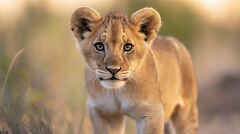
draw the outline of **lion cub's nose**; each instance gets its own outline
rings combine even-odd
[[[107,70],[113,75],[114,75],[119,71],[121,70],[121,67],[117,66],[114,66],[110,65],[106,67]]]

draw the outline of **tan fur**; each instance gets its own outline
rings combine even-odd
[[[171,120],[177,134],[196,134],[198,122],[197,97],[197,90],[195,76],[190,55],[183,45],[175,39],[170,37],[157,37],[158,30],[161,26],[161,20],[157,11],[151,8],[144,8],[136,12],[129,18],[124,14],[120,12],[112,12],[102,18],[96,10],[86,7],[81,7],[74,12],[71,19],[71,28],[82,52],[84,58],[86,62],[85,67],[85,82],[88,93],[88,107],[94,131],[95,134],[124,134],[124,115],[128,116],[136,121],[138,134],[164,134],[164,125]],[[105,48],[105,52],[97,52],[94,48],[95,42],[102,42]],[[127,42],[133,44],[133,51],[129,53],[123,51],[123,47]],[[121,69],[115,74],[116,80],[108,80],[113,76],[107,68],[114,69]]]

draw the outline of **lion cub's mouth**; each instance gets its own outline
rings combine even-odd
[[[108,79],[104,79],[100,77],[99,80],[100,80],[100,84],[105,88],[110,89],[114,89],[119,88],[125,85],[126,81],[125,79],[123,80],[121,80],[113,76],[114,77],[112,77]]]
[[[100,78],[98,79],[102,81],[103,80],[114,80],[112,81],[116,80],[120,80],[121,79],[119,79],[114,76],[112,76],[112,77],[108,79],[103,79],[102,77],[98,77]],[[125,79],[123,80],[120,81],[123,81],[127,79]]]
[[[122,71],[115,74],[114,75],[109,72],[110,71],[106,71],[98,69],[97,68],[96,73],[97,75],[101,85],[105,88],[111,89],[114,88],[119,88],[125,85],[125,84],[127,80],[129,75],[129,71]]]
[[[120,80],[118,79],[117,78],[113,76],[114,77],[112,77],[108,80]]]
[[[113,81],[126,81],[128,79],[126,78],[122,79],[122,80],[117,78],[113,76],[114,77],[112,77],[108,79],[104,79],[101,77],[99,77],[99,80],[102,81],[106,80]]]

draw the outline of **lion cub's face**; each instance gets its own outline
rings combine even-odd
[[[140,66],[141,62],[145,55],[160,26],[160,16],[154,9],[150,8],[146,8],[138,11],[132,15],[130,19],[125,15],[119,12],[113,12],[102,18],[97,11],[93,9],[85,7],[83,7],[76,10],[73,14],[71,21],[71,27],[75,37],[78,42],[87,64],[92,73],[88,79],[100,81],[101,85],[106,88],[110,89],[115,88],[119,88],[125,85],[126,82],[130,80],[134,80],[134,74],[137,70],[138,66]]]

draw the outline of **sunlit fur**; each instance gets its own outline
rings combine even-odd
[[[85,83],[88,93],[88,107],[94,132],[96,134],[124,134],[124,115],[128,116],[136,121],[138,134],[164,134],[164,125],[171,120],[177,134],[196,134],[198,122],[197,97],[197,89],[194,71],[190,55],[184,46],[174,38],[157,36],[158,31],[162,25],[160,16],[156,10],[152,8],[144,8],[137,11],[129,17],[121,12],[112,12],[103,17],[94,9],[87,7],[81,7],[74,12],[71,19],[71,29],[79,46],[81,52],[85,61]],[[105,51],[96,51],[93,45],[97,42],[104,43]],[[126,43],[134,44],[133,50],[129,52],[125,52],[123,48]],[[114,69],[119,71],[113,76],[108,69]]]

